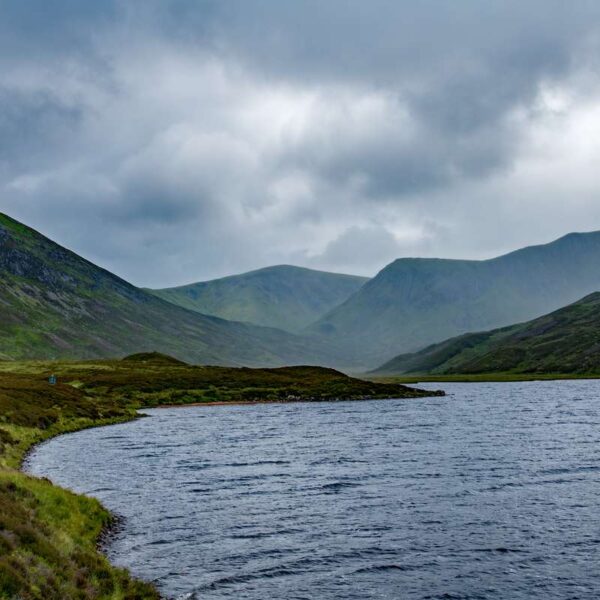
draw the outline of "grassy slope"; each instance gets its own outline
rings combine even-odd
[[[188,309],[230,320],[240,321],[297,332],[309,325],[344,301],[366,282],[367,278],[341,274],[323,272],[294,266],[280,265],[220,279],[173,288],[150,291],[159,297]]]
[[[375,373],[422,373],[430,375],[465,375],[491,374],[501,378],[508,378],[515,375],[530,376],[547,375],[600,376],[600,293],[594,293],[575,303],[532,321],[497,330],[460,336],[426,348],[420,352],[398,356],[379,368]]]
[[[350,352],[374,367],[400,352],[411,352],[461,333],[495,328],[530,319],[556,309],[600,289],[600,272],[597,268],[600,258],[600,232],[584,234],[571,234],[550,244],[527,248],[492,260],[474,261],[427,259],[400,259],[389,265],[344,303],[309,329],[324,339],[343,338]]]
[[[355,399],[383,397],[422,397],[434,394],[395,384],[376,383],[354,379],[332,370],[312,367],[294,367],[275,369],[238,369],[215,367],[192,367],[164,355],[140,354],[122,361],[70,362],[0,362],[0,597],[27,600],[101,599],[122,600],[158,599],[158,594],[150,585],[133,580],[125,571],[112,567],[96,548],[100,532],[110,521],[110,515],[97,501],[65,491],[46,481],[30,477],[17,470],[26,451],[34,444],[57,434],[86,427],[117,422],[134,418],[136,407],[199,402],[249,400],[269,400],[273,401]],[[58,374],[59,383],[52,387],[46,382],[50,373]]]
[[[213,364],[264,366],[304,363],[331,363],[331,354],[317,346],[313,341],[278,330],[227,321],[189,311],[162,300],[133,286],[54,243],[32,230],[0,213],[0,357],[20,359],[94,358],[123,355],[138,351],[158,350],[192,361]]]

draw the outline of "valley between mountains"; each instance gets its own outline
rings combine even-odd
[[[370,279],[283,265],[176,288],[153,290],[138,288],[59,245],[6,215],[0,215],[0,358],[5,360],[118,358],[132,353],[158,351],[188,362],[228,366],[271,367],[310,364],[333,367],[349,372],[428,371],[430,362],[417,364],[415,356],[438,356],[440,349],[428,347],[444,342],[443,348],[456,347],[455,336],[513,326],[551,313],[600,290],[600,232],[570,234],[548,244],[528,247],[494,259],[484,261],[411,258],[399,258]],[[594,342],[589,335],[577,338],[581,343],[569,346],[569,362],[521,360],[518,367],[503,362],[489,356],[484,361],[488,370],[512,368],[594,372]],[[459,361],[453,354],[452,364],[434,366],[438,370],[482,369],[481,363]],[[503,339],[505,332],[463,338],[470,348],[479,337]],[[511,340],[511,356],[521,356],[521,336]],[[573,332],[563,332],[557,325],[553,339],[564,339]],[[488,345],[478,345],[478,353],[485,353]]]

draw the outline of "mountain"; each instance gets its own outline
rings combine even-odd
[[[148,290],[160,298],[194,311],[227,319],[283,329],[294,332],[300,331],[343,302],[360,288],[369,279],[355,276],[324,272],[294,266],[280,265],[265,268],[246,273],[179,287],[156,290]]]
[[[377,369],[376,373],[453,374],[505,373],[557,373],[600,374],[600,293],[593,293],[579,301],[549,314],[525,323],[486,332],[467,334],[450,339],[415,353],[398,356]]]
[[[525,248],[494,259],[480,261],[404,258],[391,263],[346,301],[307,329],[324,340],[343,339],[347,350],[367,365],[375,366],[400,353],[416,351],[426,346],[465,332],[490,329],[528,320],[556,309],[600,289],[600,232],[570,234],[549,244]]]
[[[0,358],[15,359],[91,358],[120,356],[137,352],[159,351],[191,362],[227,365],[270,366],[305,363],[332,363],[331,355],[320,349],[313,341],[275,329],[228,321],[190,311],[165,301],[134,286],[51,241],[35,231],[0,213]]]

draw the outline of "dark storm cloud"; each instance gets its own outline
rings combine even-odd
[[[594,186],[589,164],[594,149],[573,152],[580,131],[594,129],[600,5],[595,2],[526,1],[410,1],[307,0],[288,2],[260,0],[196,1],[170,0],[17,2],[0,0],[0,206],[140,284],[167,285],[275,263],[291,262],[371,272],[401,253],[455,253],[476,256],[554,237],[566,228],[595,227]],[[528,227],[515,215],[534,215],[543,197],[546,227],[527,240]],[[581,209],[566,215],[564,178],[580,189]],[[555,157],[566,152],[572,160],[559,185],[538,175],[546,171],[558,178],[561,168]],[[502,243],[485,232],[501,223],[506,233]],[[515,211],[511,200],[518,195],[522,209]]]

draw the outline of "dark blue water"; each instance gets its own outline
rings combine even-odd
[[[168,597],[257,599],[532,599],[599,598],[600,590],[600,381],[481,384],[443,384],[450,396],[425,400],[181,408],[149,411],[150,419],[63,436],[40,447],[31,459],[30,470],[69,488],[98,497],[113,511],[125,517],[125,525],[108,551],[112,561],[157,584]]]

